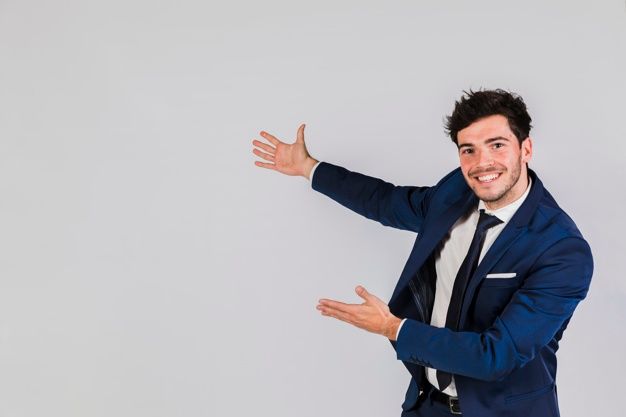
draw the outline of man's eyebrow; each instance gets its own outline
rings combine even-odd
[[[490,138],[484,141],[488,144],[499,140],[510,141],[511,141],[510,139],[505,137],[499,136],[491,138]]]
[[[488,144],[492,143],[496,141],[502,140],[510,142],[512,140],[506,137],[498,136],[497,137],[493,137],[485,140],[484,143]],[[467,143],[466,144],[462,144],[458,145],[458,149],[465,148],[463,147],[470,148],[474,146],[475,145]]]

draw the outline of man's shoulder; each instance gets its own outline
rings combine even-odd
[[[471,192],[459,166],[448,173],[443,177],[432,187],[434,191],[445,197],[451,196],[458,197],[463,194]]]
[[[550,192],[542,185],[542,193],[533,216],[529,225],[530,230],[543,235],[549,235],[556,239],[575,238],[584,239],[574,220],[570,216],[556,201]]]
[[[440,186],[444,184],[451,186],[455,186],[464,185],[467,189],[467,184],[464,178],[460,166],[447,173],[447,174],[439,180],[435,186]]]

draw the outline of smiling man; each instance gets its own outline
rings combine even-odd
[[[479,199],[485,202],[487,208],[494,210],[512,203],[520,197],[528,187],[528,180],[527,163],[532,155],[532,142],[529,136],[519,142],[509,127],[507,118],[501,115],[491,115],[475,122],[469,126],[462,129],[457,133],[457,143],[459,151],[461,169],[468,184]]]
[[[270,144],[253,140],[255,154],[269,162],[254,161],[256,165],[290,175],[299,175],[310,179],[313,188],[359,214],[385,225],[417,233],[415,243],[389,302],[384,302],[361,286],[356,286],[356,292],[364,301],[359,305],[321,298],[317,307],[322,314],[387,337],[411,376],[402,409],[402,416],[442,416],[446,415],[528,417],[559,416],[556,386],[556,354],[561,338],[578,303],[586,296],[592,275],[593,263],[590,248],[572,220],[556,203],[535,172],[527,168],[534,149],[529,135],[531,119],[521,97],[502,90],[468,92],[456,103],[452,115],[447,118],[447,130],[458,150],[460,167],[449,173],[434,186],[399,186],[325,162],[319,162],[309,155],[304,142],[304,125],[300,126],[295,143],[287,144],[265,132],[260,133]]]

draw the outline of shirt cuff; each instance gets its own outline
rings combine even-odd
[[[322,161],[318,161],[314,166],[311,171],[309,176],[309,180],[311,184],[311,188],[312,187],[313,177],[315,170],[317,167]]]
[[[404,318],[399,325],[396,333],[396,341],[397,341],[400,331],[402,327],[402,326],[407,319],[405,318]]]

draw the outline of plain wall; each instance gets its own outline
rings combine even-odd
[[[626,337],[623,332],[626,284],[623,277],[626,131],[624,122],[626,89],[626,4],[624,0],[586,1],[268,1],[223,2],[182,0],[36,1],[0,0],[0,416],[362,416],[398,416],[409,376],[386,339],[322,316],[314,308],[321,296],[359,303],[353,288],[359,283],[387,301],[410,251],[415,236],[362,218],[311,189],[308,180],[256,167],[251,142],[262,129],[292,143],[299,123],[306,122],[306,143],[313,157],[401,185],[430,185],[459,164],[455,148],[443,131],[443,120],[465,89],[505,88],[523,95],[533,119],[534,169],[563,208],[572,216],[594,250],[595,272],[589,296],[577,309],[559,350],[558,391],[563,417],[619,416]]]

